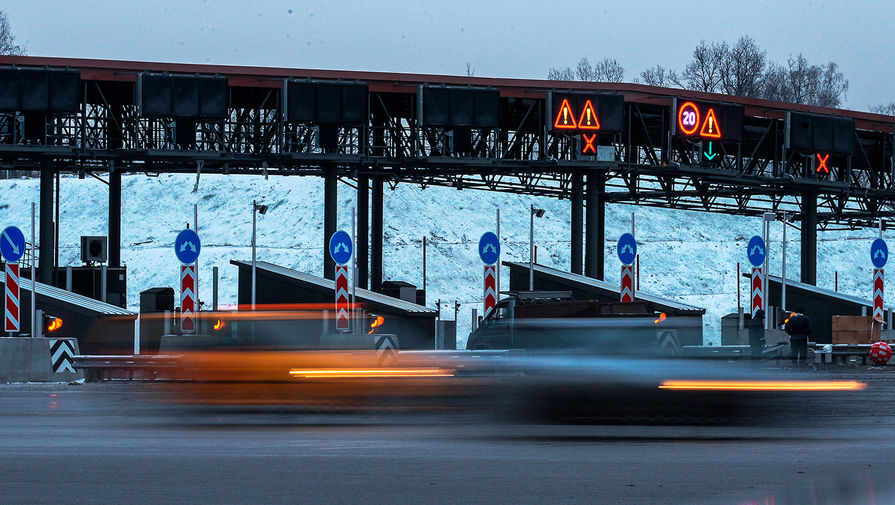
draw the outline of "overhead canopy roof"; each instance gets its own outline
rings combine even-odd
[[[620,296],[620,286],[604,281],[536,264],[534,268],[534,274],[536,278],[544,279],[573,292],[573,296],[580,299],[582,293],[586,293],[589,297],[606,299],[618,301]],[[649,302],[658,310],[676,315],[704,315],[707,309],[689,305],[638,290],[635,295],[637,300]],[[504,261],[502,265],[509,266],[513,270],[524,270],[527,274],[530,264],[524,263]]]
[[[389,309],[400,312],[404,315],[423,317],[436,317],[437,311],[424,306],[364,289],[358,288],[356,292],[357,302],[366,305],[375,310]],[[256,262],[257,270],[300,284],[304,287],[318,291],[324,291],[334,293],[335,287],[335,281],[267,262]],[[251,268],[251,262],[235,260],[231,260],[231,264],[244,268]]]
[[[104,316],[136,316],[136,313],[120,307],[49,285],[38,282],[36,285],[36,295],[48,298],[61,303],[71,305]],[[30,298],[31,281],[23,278],[20,284],[20,288],[22,292],[22,297],[27,296],[23,293],[27,292]],[[0,280],[5,285],[5,272],[0,271]]]

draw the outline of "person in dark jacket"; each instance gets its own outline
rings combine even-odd
[[[764,326],[765,312],[763,309],[758,309],[749,322],[748,320],[748,330],[749,344],[751,348],[751,355],[753,359],[759,359],[762,357],[763,349],[765,346],[765,330]]]
[[[811,323],[808,317],[804,315],[800,307],[796,312],[787,319],[784,329],[790,337],[791,348],[793,358],[797,363],[807,358],[807,343],[812,327]]]

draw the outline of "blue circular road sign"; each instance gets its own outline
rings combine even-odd
[[[766,257],[766,246],[762,237],[758,236],[753,236],[750,240],[747,246],[747,255],[750,262],[754,267],[762,266]]]
[[[25,251],[25,238],[21,230],[13,226],[11,226],[4,229],[0,234],[0,253],[7,262],[14,263],[18,261],[23,255]]]
[[[886,242],[880,238],[876,238],[871,245],[871,258],[873,265],[877,268],[883,268],[887,262],[888,250]]]
[[[329,242],[329,249],[330,255],[335,262],[340,265],[347,264],[352,256],[353,246],[352,238],[350,236],[347,232],[340,230],[333,234]]]
[[[481,237],[479,243],[479,253],[480,257],[485,264],[490,265],[494,264],[499,260],[500,250],[500,245],[498,237],[492,232],[486,232]]]
[[[635,238],[631,233],[624,233],[619,239],[617,245],[617,250],[618,256],[623,265],[632,265],[636,257],[637,250],[637,246]]]
[[[185,229],[178,234],[175,240],[174,247],[177,258],[182,264],[189,265],[195,263],[199,256],[201,247],[200,239],[196,232],[190,229]]]

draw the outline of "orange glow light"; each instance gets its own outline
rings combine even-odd
[[[771,380],[765,381],[757,380],[753,381],[693,380],[668,380],[659,385],[659,389],[680,390],[698,390],[745,391],[823,391],[846,390],[861,390],[866,388],[866,384],[854,381],[775,381]]]
[[[822,157],[820,153],[817,153],[816,156],[819,162],[819,166],[816,169],[816,173],[820,173],[822,169],[825,173],[829,173],[829,169],[827,166],[827,162],[830,158],[830,154],[825,154],[827,155]]]
[[[49,324],[47,328],[48,331],[52,332],[56,331],[61,328],[63,323],[61,318],[54,318]]]
[[[398,378],[419,377],[450,377],[454,375],[454,371],[450,369],[434,368],[381,368],[378,369],[292,369],[288,372],[292,377],[299,378],[306,378],[310,379],[315,378]]]
[[[596,133],[589,136],[586,134],[582,134],[582,139],[584,140],[585,144],[582,149],[582,154],[586,154],[590,151],[594,154],[596,154],[594,143],[597,137]]]
[[[222,320],[218,319],[213,326],[214,331],[215,330],[219,330],[223,329],[226,325],[226,323]]]
[[[376,328],[384,324],[384,319],[382,316],[378,316],[371,322],[370,326],[370,330],[367,334],[372,334]]]
[[[700,121],[700,114],[697,106],[692,102],[686,102],[679,107],[678,116],[678,125],[682,133],[686,135],[692,135],[698,130]]]
[[[586,100],[581,116],[578,122],[578,128],[585,130],[600,130],[600,124],[598,118],[591,100]]]
[[[575,117],[568,100],[564,98],[559,111],[555,120],[554,127],[558,129],[577,129],[578,126],[576,122]]]
[[[661,314],[660,312],[659,318],[654,321],[654,324],[658,324],[666,319],[666,313],[662,312]]]
[[[721,135],[720,125],[716,117],[714,109],[710,108],[707,114],[700,133],[700,136],[710,138],[721,138],[722,134]]]

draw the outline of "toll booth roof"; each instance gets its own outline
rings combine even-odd
[[[388,310],[397,312],[404,316],[415,317],[425,317],[436,318],[437,310],[410,302],[371,291],[366,289],[358,288],[356,292],[357,302],[365,305],[374,310]],[[256,269],[263,272],[317,291],[335,292],[335,281],[267,262],[256,262]],[[251,261],[230,260],[230,263],[239,267],[251,269]]]
[[[110,304],[43,283],[36,282],[36,295],[48,298],[59,303],[73,306],[94,313],[99,316],[131,316],[136,317],[136,313],[122,308],[115,305]],[[21,298],[30,297],[31,281],[27,279],[22,278],[20,284],[21,294]],[[0,280],[5,288],[5,272],[0,271]]]
[[[593,298],[603,298],[618,301],[620,294],[620,286],[604,281],[563,271],[542,265],[534,264],[534,279],[543,279],[553,285],[551,289],[568,289],[575,293],[591,293]],[[656,310],[673,315],[688,315],[701,316],[705,314],[706,309],[681,303],[676,301],[637,290],[635,296],[637,300],[651,303]],[[512,275],[516,273],[528,273],[529,267],[528,263],[505,261],[501,264],[509,267]]]
[[[861,307],[867,307],[872,308],[874,304],[872,300],[846,294],[832,290],[821,288],[816,286],[787,279],[786,283],[788,295],[805,295],[831,303],[838,305],[850,306],[849,308],[860,310]],[[768,275],[768,288],[772,299],[779,299],[782,286],[782,277],[770,275]],[[892,306],[888,305],[884,305],[884,310],[892,310]],[[751,277],[751,274],[747,273],[743,277]],[[793,303],[786,303],[792,307]]]

